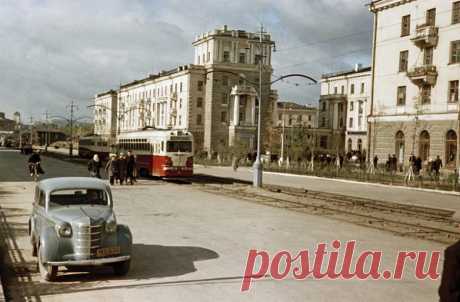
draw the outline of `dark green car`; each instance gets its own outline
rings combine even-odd
[[[36,185],[32,214],[29,220],[29,231],[31,243],[33,247],[33,255],[38,257],[38,265],[41,276],[49,282],[56,278],[58,267],[111,265],[117,275],[124,275],[128,273],[130,267],[132,243],[132,234],[127,226],[118,224],[113,210],[113,201],[110,188],[104,181],[94,178],[72,177],[45,179]]]

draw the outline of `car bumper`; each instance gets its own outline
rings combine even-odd
[[[122,262],[130,260],[131,256],[127,255],[126,256],[122,256],[106,258],[94,259],[80,260],[58,261],[50,261],[46,263],[47,265],[58,266],[94,266],[107,264],[119,262]]]

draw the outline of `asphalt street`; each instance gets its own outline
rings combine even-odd
[[[16,152],[0,151],[0,168],[3,172],[0,181],[0,224],[4,242],[9,248],[7,258],[11,265],[7,280],[7,294],[15,301],[261,301],[437,301],[438,280],[415,280],[413,266],[408,266],[402,280],[375,281],[371,280],[336,280],[332,281],[307,279],[303,281],[296,281],[290,274],[286,280],[278,281],[268,278],[255,282],[249,291],[242,293],[240,289],[249,249],[266,250],[272,254],[281,250],[287,250],[294,254],[306,249],[312,250],[319,242],[330,243],[334,240],[356,240],[359,251],[368,250],[380,250],[384,253],[382,266],[392,268],[397,251],[412,250],[442,251],[444,246],[432,242],[400,237],[387,233],[322,217],[267,206],[204,192],[194,186],[142,179],[136,186],[114,186],[113,191],[118,222],[129,225],[134,237],[132,267],[130,273],[124,277],[115,277],[111,271],[104,268],[69,272],[62,268],[57,282],[45,283],[39,278],[27,234],[27,221],[31,208],[32,191],[34,186],[25,170],[26,157]],[[47,158],[43,160],[47,177],[87,175],[85,167]]]

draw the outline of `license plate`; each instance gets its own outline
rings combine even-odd
[[[120,246],[113,246],[115,247],[111,247],[101,248],[96,250],[96,256],[99,257],[106,257],[120,254],[121,252]]]

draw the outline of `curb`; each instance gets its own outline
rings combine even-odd
[[[395,188],[399,189],[417,191],[431,193],[450,195],[456,196],[460,196],[460,192],[441,190],[430,189],[411,187],[404,186],[398,185],[389,185],[378,183],[364,182],[353,180],[349,180],[337,178],[331,178],[315,176],[277,172],[264,171],[263,174],[277,175],[289,177],[298,177],[314,179],[323,180],[354,184],[367,185],[380,187],[387,188]],[[204,168],[219,168],[224,169],[230,167],[220,166],[212,166],[196,165],[197,167]],[[250,172],[253,168],[244,167],[240,167],[239,170],[243,169]]]

